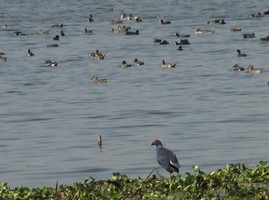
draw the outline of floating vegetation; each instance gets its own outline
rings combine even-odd
[[[228,164],[222,169],[206,173],[201,170],[198,165],[193,165],[193,172],[175,176],[170,179],[159,174],[155,174],[146,179],[140,178],[132,179],[119,173],[113,173],[112,179],[104,180],[97,180],[91,177],[86,179],[82,182],[77,182],[72,185],[58,185],[58,182],[55,187],[45,186],[38,188],[18,187],[10,188],[7,183],[0,183],[0,199],[105,199],[191,199],[231,199],[235,200],[248,199],[269,199],[269,194],[268,190],[269,184],[269,167],[266,162],[262,161],[257,165],[248,169],[245,164]]]

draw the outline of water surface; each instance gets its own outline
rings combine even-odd
[[[8,57],[8,62],[0,62],[0,149],[0,167],[1,181],[8,182],[12,186],[40,186],[43,182],[53,186],[56,182],[70,184],[90,176],[100,179],[110,178],[113,172],[119,172],[131,177],[145,177],[158,165],[155,159],[155,148],[150,146],[151,140],[156,137],[176,153],[181,165],[181,173],[191,170],[193,164],[198,164],[203,170],[208,171],[223,167],[227,163],[243,162],[249,165],[254,165],[261,160],[268,160],[268,123],[269,119],[268,92],[268,43],[258,40],[268,34],[269,15],[254,20],[250,14],[269,10],[269,1],[241,1],[221,0],[216,2],[192,0],[182,1],[177,0],[161,1],[64,1],[54,0],[33,2],[28,0],[12,1],[0,1],[0,24],[8,24],[8,29],[0,29],[1,51]],[[118,25],[111,25],[109,20],[118,19],[122,10],[141,16],[142,22],[128,21],[123,24],[141,32],[138,36],[127,36],[110,32]],[[264,68],[264,73],[252,75],[245,72],[234,73],[229,70],[236,63],[245,67],[249,64]],[[177,51],[174,42],[179,40],[174,36],[175,32],[192,35],[189,39],[191,45],[183,46],[183,52]],[[145,66],[125,69],[119,67],[122,60],[131,61],[135,58],[145,61]],[[210,28],[215,30],[215,35],[193,35],[196,28]],[[92,60],[89,54],[97,49],[106,54],[105,60]],[[93,74],[108,79],[106,84],[92,84],[89,79]],[[171,62],[177,62],[176,69],[161,69],[160,64],[162,59]],[[228,23],[224,25],[206,25],[207,20],[222,17]],[[153,44],[153,37],[165,39],[171,43],[165,46]],[[171,25],[161,25],[155,17],[159,14],[171,21]],[[58,61],[58,67],[52,68],[45,67],[44,62],[48,59]],[[51,40],[61,29],[67,34],[58,41]],[[255,32],[256,38],[243,40],[242,33]],[[40,28],[49,29],[50,35],[37,35],[36,31]],[[103,138],[103,148],[101,152],[97,145],[97,138],[100,133]],[[245,58],[238,58],[236,52],[238,48],[249,55]],[[232,26],[240,26],[243,32],[230,32]],[[14,31],[22,31],[26,36],[14,36]],[[45,45],[59,43],[59,48],[49,48]],[[64,24],[63,28],[51,28],[52,24]],[[35,56],[26,57],[29,48],[34,52]],[[84,28],[93,30],[93,34],[84,34]],[[90,14],[95,18],[93,23],[87,22]],[[113,12],[105,11],[113,5]],[[165,171],[159,167],[160,173],[166,175]]]

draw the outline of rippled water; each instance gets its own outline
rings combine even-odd
[[[155,159],[155,148],[150,146],[151,140],[156,137],[176,153],[182,166],[181,172],[191,171],[192,164],[199,164],[203,170],[207,171],[219,168],[228,163],[244,162],[251,165],[268,158],[269,99],[268,74],[268,43],[259,40],[268,34],[269,16],[253,19],[250,14],[269,10],[269,4],[267,0],[256,1],[252,0],[241,1],[221,0],[216,2],[192,0],[182,1],[177,0],[161,1],[69,1],[51,0],[47,1],[35,0],[6,1],[0,0],[0,24],[8,24],[8,29],[0,29],[0,52],[4,52],[8,58],[8,62],[0,62],[0,135],[1,181],[9,182],[13,186],[39,186],[43,183],[54,185],[56,182],[70,184],[90,176],[100,179],[110,178],[114,171],[133,177],[145,177],[152,169],[158,165]],[[111,25],[110,20],[119,18],[121,10],[141,16],[143,22],[128,21],[123,24],[141,32],[138,36],[129,36],[110,32],[118,25]],[[246,67],[249,63],[264,68],[264,73],[252,75],[245,72],[234,73],[229,70],[236,63]],[[177,51],[174,42],[179,40],[174,36],[175,32],[192,35],[189,39],[191,45],[183,46],[183,52]],[[125,69],[119,67],[122,60],[132,61],[136,57],[145,62],[145,66]],[[216,30],[214,35],[193,35],[196,28],[210,28]],[[89,54],[97,49],[106,54],[105,60],[92,60]],[[177,62],[176,69],[161,69],[160,64],[162,59],[171,62]],[[94,84],[89,81],[92,74],[108,79],[106,84]],[[225,18],[226,25],[207,25],[206,21],[220,17]],[[156,17],[159,13],[173,23],[169,25],[160,25]],[[171,43],[168,45],[153,45],[153,37],[165,39]],[[48,59],[58,61],[58,67],[50,68],[45,67],[44,62]],[[55,43],[52,39],[61,29],[67,34]],[[242,33],[255,32],[256,38],[243,40]],[[41,28],[49,29],[51,35],[37,35],[36,31]],[[100,133],[103,138],[103,148],[101,152],[97,145],[97,138]],[[238,58],[236,52],[238,48],[249,55],[245,58]],[[243,32],[230,32],[232,26],[240,26]],[[14,31],[22,31],[26,36],[14,36]],[[49,48],[45,45],[59,43],[59,48]],[[29,48],[34,52],[35,56],[26,57]],[[50,26],[61,23],[65,24],[62,29]],[[84,34],[84,28],[93,30],[93,34]],[[88,23],[89,14],[93,14],[94,22]],[[105,10],[111,6],[115,9],[112,13]],[[159,167],[161,173],[166,175],[165,171]]]

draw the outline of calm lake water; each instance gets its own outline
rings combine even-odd
[[[49,0],[45,1],[37,0],[33,2],[29,0],[9,1],[0,0],[0,25],[7,24],[7,29],[0,28],[0,52],[4,52],[8,62],[0,62],[0,149],[0,180],[14,186],[39,186],[43,184],[54,185],[58,179],[59,184],[71,184],[75,181],[81,181],[90,176],[99,179],[111,178],[113,172],[119,172],[130,177],[147,176],[153,168],[158,167],[161,174],[167,175],[166,171],[159,167],[155,158],[155,148],[150,145],[153,138],[158,138],[169,148],[175,152],[181,165],[181,174],[192,170],[192,164],[198,164],[205,172],[221,168],[228,163],[243,162],[250,166],[255,165],[261,160],[268,160],[269,140],[269,90],[268,83],[269,43],[260,41],[260,38],[268,35],[269,15],[254,19],[251,14],[269,10],[269,0],[246,0],[234,1],[230,0],[206,1],[193,0],[143,1],[103,1],[85,0],[71,1]],[[126,21],[122,24],[131,27],[131,31],[139,30],[139,35],[129,36],[119,33],[112,33],[111,29],[119,25],[111,25],[110,20],[119,19],[122,10],[141,16],[142,22]],[[246,67],[250,64],[264,68],[264,73],[251,75],[245,72],[231,72],[231,67],[236,64]],[[192,35],[188,39],[191,44],[183,46],[184,51],[178,51],[174,42],[180,40],[174,36],[175,32]],[[120,68],[121,60],[131,63],[135,57],[144,61],[145,65],[140,67]],[[215,35],[194,35],[196,28],[209,28],[215,30]],[[104,60],[93,60],[89,54],[98,49],[106,55]],[[178,62],[175,69],[164,69],[160,67],[162,58],[168,62]],[[208,25],[207,21],[216,18],[224,18],[227,23],[223,25]],[[94,75],[107,79],[107,83],[93,84],[89,78]],[[155,16],[159,14],[172,23],[162,26]],[[154,37],[168,40],[169,45],[153,44]],[[44,64],[47,59],[58,62],[58,66],[49,68]],[[50,35],[37,35],[36,31],[41,28],[49,30]],[[97,139],[100,133],[103,138],[103,148],[101,152],[98,146]],[[242,33],[255,33],[256,38],[244,39]],[[237,56],[236,48],[249,55],[245,58]],[[62,30],[66,34],[57,41],[52,40]],[[230,32],[233,26],[241,26],[242,32]],[[36,56],[27,57],[27,49],[31,49]],[[63,28],[51,28],[52,24],[64,24]],[[47,44],[59,44],[59,48],[48,48]],[[14,31],[21,31],[25,36],[15,36]],[[84,28],[92,30],[93,34],[84,34]],[[91,13],[95,22],[87,21]],[[113,11],[106,10],[113,5]]]

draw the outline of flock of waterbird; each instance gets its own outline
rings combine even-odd
[[[118,25],[117,29],[116,27],[112,28],[112,33],[122,33],[126,35],[138,35],[140,34],[139,30],[131,31],[131,27],[123,25],[125,21],[131,20],[135,20],[137,22],[143,22],[139,15],[127,14],[123,11],[122,11],[119,18],[111,20],[111,25]],[[181,40],[173,42],[178,46],[177,51],[183,51],[182,46],[191,44],[187,38],[191,35],[180,35],[177,31],[174,35]],[[144,62],[135,58],[132,63],[127,63],[125,59],[120,63],[120,67],[125,68],[144,65]],[[203,29],[199,28],[193,33],[197,35],[201,34],[205,35],[214,34],[216,30],[208,29]],[[90,55],[92,59],[101,60],[105,59],[105,55],[97,49],[96,51],[91,53]],[[251,64],[245,70],[250,73],[259,73],[263,71],[263,68],[259,68],[255,67]],[[172,63],[162,60],[160,66],[163,68],[175,68],[177,63]],[[219,18],[221,19],[214,19],[207,21],[207,24],[213,25],[214,24],[226,24],[225,19]],[[168,25],[172,22],[166,19],[160,15],[155,16],[161,25]],[[155,44],[166,45],[170,43],[167,40],[161,39],[154,37],[152,42]],[[269,15],[269,10],[261,14],[260,12],[251,14],[252,18],[260,18]],[[50,67],[55,67],[59,65],[56,61],[46,60],[45,62],[45,66]],[[96,76],[89,78],[95,83],[102,83],[106,82],[106,79],[99,78]],[[49,30],[43,29],[38,29],[35,34],[44,35],[50,34]],[[60,38],[65,36],[64,30],[60,30],[60,33],[53,38],[53,41],[58,41]],[[245,68],[236,64],[230,69],[233,71],[243,71]],[[255,33],[243,33],[243,38],[255,38]],[[0,52],[0,61],[7,61],[7,57],[4,52]],[[247,53],[241,53],[241,49],[237,49],[238,57],[247,57]],[[20,31],[15,31],[14,34],[16,36],[23,36],[26,34]],[[55,28],[62,28],[65,26],[62,24],[55,24],[50,27]],[[232,27],[231,31],[237,32],[243,30],[239,27]],[[89,14],[88,22],[94,22],[93,14]],[[5,24],[0,25],[0,29],[7,29],[9,25]],[[260,38],[261,41],[269,41],[269,36],[264,36],[266,37]],[[34,53],[29,48],[27,56],[34,56]],[[86,28],[84,30],[85,34],[89,33],[93,33],[93,31]],[[48,44],[47,47],[60,47],[55,43],[53,44]],[[113,7],[109,7],[106,11],[113,11]]]
[[[180,165],[176,156],[172,151],[164,147],[159,140],[154,139],[151,144],[156,146],[156,151],[157,161],[164,169],[168,171],[170,175],[174,172],[179,172]],[[118,25],[118,28],[112,28],[112,33],[122,33],[126,35],[138,35],[140,34],[139,30],[131,31],[131,27],[123,25],[125,21],[130,20],[134,20],[139,23],[143,21],[139,16],[131,14],[127,14],[122,11],[120,15],[119,19],[115,19],[111,20],[111,25]],[[191,45],[188,39],[191,35],[180,35],[177,31],[174,35],[181,40],[174,43],[178,46],[178,51],[183,51],[182,45]],[[125,68],[144,65],[144,62],[135,57],[132,63],[127,63],[125,59],[120,63],[120,67]],[[105,59],[105,54],[100,51],[97,48],[94,52],[90,53],[91,58],[97,60],[101,60]],[[203,29],[199,28],[193,33],[197,35],[202,34],[206,35],[214,34],[216,30],[208,29]],[[251,64],[247,68],[247,72],[252,73],[261,73],[264,69],[255,67]],[[94,84],[101,83],[105,83],[108,81],[106,79],[97,77],[96,75],[89,78]],[[177,63],[169,63],[162,59],[160,66],[163,68],[175,68]],[[171,21],[165,20],[165,16],[157,15],[157,19],[161,25],[167,25],[171,24]],[[160,39],[154,36],[153,41],[154,44],[165,45],[169,44],[168,40]],[[207,24],[226,24],[225,19],[214,19],[207,22]],[[44,63],[46,67],[55,67],[59,65],[56,61],[46,60]],[[259,18],[269,14],[269,10],[261,14],[260,12],[250,15],[254,18]],[[46,35],[50,34],[49,30],[42,29],[38,29],[35,34],[42,35]],[[65,36],[64,30],[60,30],[60,33],[53,38],[53,41],[58,41],[60,38]],[[244,67],[242,67],[236,64],[230,69],[233,71],[244,71]],[[247,39],[250,38],[255,38],[255,33],[243,33],[242,36]],[[0,52],[0,62],[7,62],[7,56],[2,52]],[[237,49],[238,57],[247,57],[247,53],[242,53],[240,49]],[[242,31],[241,27],[232,27],[230,31],[237,32]],[[62,28],[65,26],[62,24],[56,24],[51,26],[53,28]],[[27,51],[27,56],[34,56],[35,54],[29,48]],[[15,31],[14,34],[16,36],[24,36],[25,34],[19,31]],[[0,25],[0,29],[7,29],[9,25],[5,24]],[[102,147],[102,139],[99,134],[98,142],[99,146]],[[269,36],[264,36],[266,37],[260,38],[261,41],[269,41]],[[87,21],[94,22],[94,19],[91,13]],[[84,30],[85,34],[89,33],[93,33],[93,31],[86,28]],[[57,47],[60,45],[53,43],[55,44],[48,44],[47,47]],[[112,7],[106,10],[109,11],[113,11]]]

